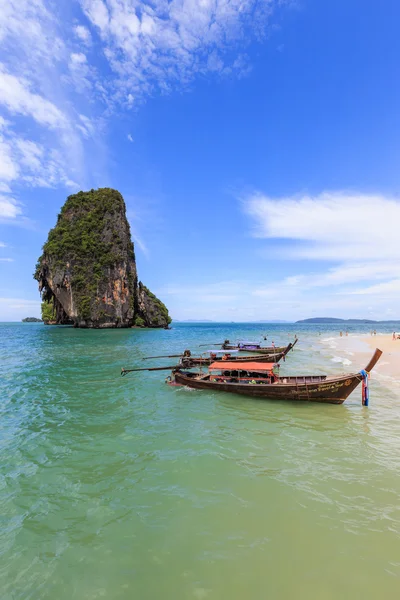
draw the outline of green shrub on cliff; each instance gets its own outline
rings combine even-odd
[[[55,320],[55,310],[53,302],[43,301],[41,304],[41,312],[42,320],[43,322],[47,322]]]

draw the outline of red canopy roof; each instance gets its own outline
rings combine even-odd
[[[240,370],[247,371],[269,372],[273,370],[275,363],[263,363],[255,361],[251,362],[229,361],[220,361],[212,363],[209,367],[209,370],[219,370],[236,371]]]

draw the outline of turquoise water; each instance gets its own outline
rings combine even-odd
[[[142,330],[88,331],[34,324],[0,324],[0,522],[1,534],[0,587],[2,600],[140,599],[261,600],[268,598],[328,599],[347,598],[399,598],[400,584],[400,388],[376,377],[372,381],[370,409],[362,408],[359,388],[343,406],[303,405],[263,402],[224,394],[201,392],[165,386],[163,372],[120,377],[120,367],[141,366],[140,357],[177,351],[226,338],[256,338],[265,331],[276,344],[286,343],[296,332],[301,341],[282,369],[284,373],[331,373],[357,370],[364,365],[343,366],[331,340],[338,336],[338,329],[331,326],[176,324],[172,330]]]

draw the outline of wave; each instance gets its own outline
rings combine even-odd
[[[348,366],[352,364],[352,363],[349,359],[336,356],[335,356],[330,360],[333,362],[337,363],[341,363],[345,366]]]
[[[329,346],[330,349],[337,349],[336,338],[330,337],[332,338],[325,338],[321,340],[321,343]]]

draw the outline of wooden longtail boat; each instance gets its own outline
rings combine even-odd
[[[236,349],[240,352],[244,352],[264,354],[270,354],[283,352],[285,349],[285,347],[268,346],[264,346],[264,347],[257,343],[245,341],[241,342],[240,341],[235,345],[230,344],[229,340],[225,340],[221,347],[222,349],[227,350],[232,350]]]
[[[173,369],[171,383],[186,386],[191,388],[235,393],[265,400],[282,400],[342,404],[363,380],[363,391],[366,384],[366,404],[368,404],[368,375],[378,361],[382,354],[381,350],[377,349],[364,371],[338,376],[317,375],[313,376],[292,376],[282,377],[273,372],[274,365],[269,363],[248,362],[232,361],[223,365],[219,362],[212,363],[207,374],[196,372],[186,371],[181,368]]]
[[[270,353],[260,354],[255,359],[254,355],[247,356],[231,354],[229,350],[209,351],[209,356],[201,357],[194,357],[189,354],[184,353],[183,358],[184,360],[187,356],[193,365],[203,365],[205,366],[210,365],[215,362],[226,361],[234,362],[238,361],[243,362],[251,362],[255,360],[258,362],[273,363],[277,363],[288,354],[290,350],[292,350],[297,342],[295,339],[295,342],[289,344],[283,351]],[[240,352],[237,350],[233,350],[232,352]]]
[[[205,356],[192,356],[191,350],[187,349],[182,354],[150,356],[151,357],[143,357],[142,360],[146,360],[162,358],[178,358],[183,359],[179,362],[187,368],[189,368],[188,364],[192,362],[192,365],[202,365],[207,366],[214,362],[226,360],[233,361],[239,360],[243,362],[256,360],[254,355],[245,356],[241,355],[239,356],[235,354],[239,352],[237,349],[229,351],[225,350],[209,350],[203,354]],[[275,352],[257,355],[256,359],[259,362],[277,363],[288,354],[288,352],[294,348],[298,340],[296,339],[293,343],[289,343],[287,347],[280,352],[275,349]]]
[[[240,341],[235,344],[231,344],[229,340],[226,339],[224,342],[220,342],[213,344],[204,344],[207,345],[212,345],[219,346],[225,350],[236,350],[241,352],[245,352],[267,354],[282,352],[285,350],[285,347],[271,346],[262,346],[258,342]],[[297,341],[297,338],[294,339]]]

